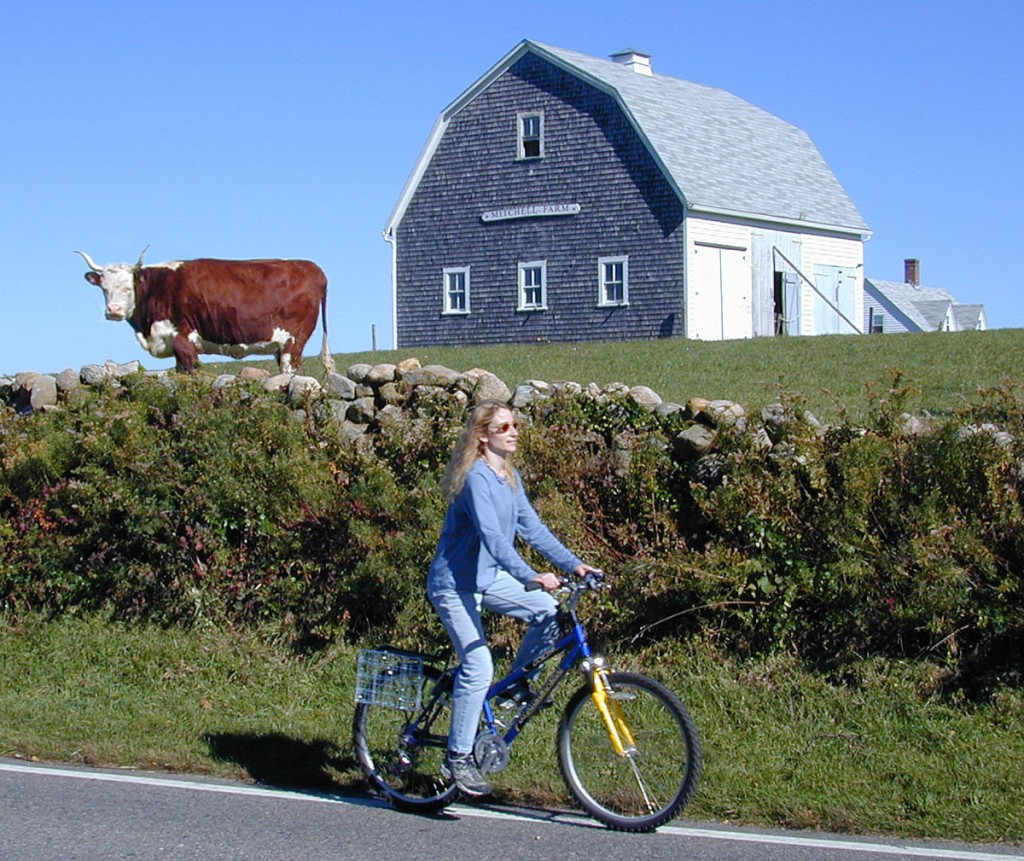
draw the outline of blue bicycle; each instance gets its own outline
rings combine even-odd
[[[576,608],[583,593],[605,588],[603,573],[591,572],[577,581],[565,583],[559,591],[561,637],[551,648],[524,667],[494,683],[487,694],[473,756],[483,774],[502,771],[509,763],[511,746],[529,721],[550,702],[553,692],[575,668],[582,672],[586,681],[570,698],[557,728],[557,751],[561,774],[572,797],[586,812],[612,829],[649,832],[676,816],[693,796],[700,775],[702,750],[695,724],[681,700],[660,682],[638,673],[614,671],[591,650]],[[447,746],[453,680],[457,667],[438,667],[435,657],[388,647],[360,652],[353,733],[356,755],[369,782],[398,808],[422,812],[438,811],[456,800],[460,790],[440,773]],[[535,693],[526,682],[544,665],[557,660]]]

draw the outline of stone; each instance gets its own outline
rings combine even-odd
[[[363,397],[356,399],[349,404],[346,413],[346,419],[350,422],[360,425],[366,425],[372,422],[375,416],[375,406],[373,397]]]
[[[924,433],[925,426],[921,419],[908,413],[904,413],[899,416],[897,420],[899,431],[903,436],[918,436]]]
[[[241,369],[238,376],[241,380],[252,381],[262,381],[267,379],[270,375],[269,370],[253,365],[247,365]]]
[[[403,383],[412,386],[433,386],[448,389],[454,389],[459,385],[460,374],[452,369],[439,365],[428,365],[421,368],[409,370],[403,373],[400,378]]]
[[[654,413],[660,417],[665,418],[669,418],[683,413],[684,407],[678,403],[670,402],[663,402],[655,406]]]
[[[716,436],[715,431],[700,423],[695,423],[689,428],[677,434],[673,439],[673,449],[678,457],[685,459],[692,459],[706,453],[713,447]]]
[[[707,411],[710,403],[707,399],[699,397],[693,397],[686,402],[684,417],[691,420],[699,420],[700,416],[704,415]]]
[[[57,388],[60,393],[67,393],[81,385],[80,373],[73,369],[69,368],[60,372],[56,377]]]
[[[650,388],[646,386],[639,385],[629,388],[629,397],[637,404],[648,411],[653,412],[656,407],[662,403],[661,397]]]
[[[350,378],[335,372],[326,375],[324,387],[327,392],[332,396],[345,400],[354,400],[356,396],[356,382]]]
[[[100,386],[108,380],[108,376],[104,367],[96,364],[87,364],[80,369],[80,378],[82,383],[89,386]]]
[[[389,382],[393,382],[396,378],[396,365],[388,363],[382,363],[373,366],[366,375],[363,382],[375,387],[382,385]]]
[[[111,360],[107,360],[104,364],[104,369],[109,379],[121,381],[124,377],[139,373],[141,369],[140,363],[136,360],[126,363],[116,363]]]
[[[513,394],[511,404],[514,408],[519,409],[527,406],[536,401],[549,397],[552,392],[552,388],[548,383],[538,380],[529,380],[517,386]]]
[[[368,426],[365,424],[354,423],[345,419],[339,427],[342,437],[351,444],[358,446],[367,439],[366,434]]]
[[[404,419],[404,413],[400,406],[393,404],[387,404],[379,410],[376,415],[376,419],[381,426],[394,425],[400,424]]]
[[[552,390],[561,394],[573,396],[580,395],[583,391],[583,387],[578,383],[571,381],[559,381],[552,383]]]
[[[717,427],[733,427],[739,425],[741,430],[745,424],[746,412],[740,404],[726,400],[715,400],[708,405]]]
[[[373,366],[367,363],[358,363],[352,365],[347,368],[345,376],[357,383],[361,383],[365,382],[366,378]]]
[[[469,395],[474,404],[490,400],[508,403],[512,396],[511,389],[498,377],[492,373],[481,369],[475,368],[463,374],[460,379],[459,389]]]
[[[398,406],[405,403],[409,400],[410,393],[410,389],[401,384],[393,382],[383,384],[378,390],[377,395],[381,402],[387,405]]]
[[[318,397],[323,391],[322,387],[318,380],[312,376],[294,375],[288,383],[287,392],[288,401],[295,406],[305,405],[309,399]]]
[[[286,392],[293,375],[289,373],[282,373],[270,376],[262,383],[264,390],[271,393],[275,392],[279,393]]]
[[[38,411],[48,407],[56,406],[58,395],[56,378],[51,375],[45,375],[39,374],[32,382],[29,392],[29,404],[33,411]]]

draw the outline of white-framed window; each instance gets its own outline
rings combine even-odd
[[[628,256],[615,256],[613,257],[602,257],[598,259],[598,274],[599,284],[598,305],[603,306],[622,306],[628,304]]]
[[[443,305],[445,314],[463,315],[470,313],[470,267],[449,267],[443,269]]]
[[[517,113],[517,158],[524,159],[542,158],[544,154],[544,116],[542,112],[535,111]]]
[[[546,261],[531,261],[518,264],[518,311],[545,310],[547,306],[546,297]]]

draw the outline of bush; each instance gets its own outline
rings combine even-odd
[[[888,389],[870,392],[869,425],[818,427],[796,396],[786,395],[772,445],[756,427],[718,428],[715,452],[696,464],[680,460],[670,442],[683,420],[650,414],[624,395],[594,399],[565,389],[523,411],[519,466],[542,518],[582,556],[614,573],[616,592],[593,605],[592,631],[620,644],[699,635],[739,654],[787,652],[831,669],[864,655],[942,660],[958,686],[982,691],[997,683],[1019,683],[1022,624],[1024,399],[1013,385],[987,391],[923,433],[907,433],[902,407],[912,388],[897,374]],[[6,610],[42,609],[55,614],[101,609],[114,618],[176,625],[277,623],[303,648],[317,648],[340,637],[428,648],[444,644],[443,634],[423,596],[423,585],[444,511],[439,480],[465,417],[464,399],[437,389],[407,392],[402,412],[384,411],[363,445],[351,443],[321,401],[295,413],[278,397],[240,383],[217,390],[202,376],[162,382],[142,377],[82,396],[62,410],[26,417],[0,413],[0,601]]]

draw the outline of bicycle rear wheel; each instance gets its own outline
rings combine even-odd
[[[357,704],[353,720],[353,737],[356,756],[367,778],[398,808],[419,812],[430,812],[446,807],[454,801],[458,791],[454,783],[441,775],[440,768],[446,754],[450,717],[450,692],[439,691],[436,684],[441,674],[431,668],[426,668],[428,701],[420,711],[409,711],[369,704]]]
[[[683,703],[662,684],[643,675],[625,672],[614,672],[607,675],[612,694],[635,741],[635,747],[624,754],[616,754],[588,684],[573,695],[561,719],[557,744],[560,769],[570,793],[591,816],[614,829],[628,831],[650,831],[676,816],[691,798],[700,774],[702,752],[696,728]]]

